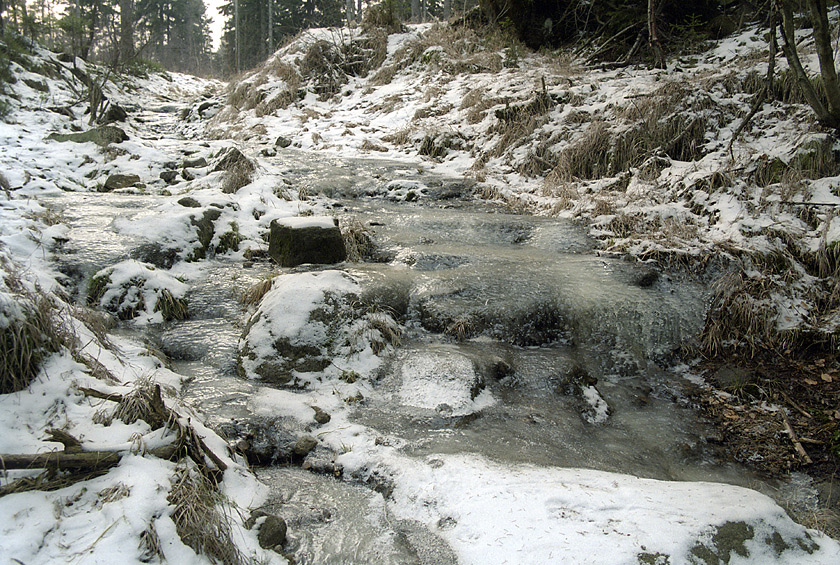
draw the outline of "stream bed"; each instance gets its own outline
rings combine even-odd
[[[619,259],[599,256],[585,233],[569,221],[516,214],[474,199],[457,179],[428,178],[398,163],[329,161],[293,151],[282,155],[289,183],[326,198],[323,212],[363,227],[373,241],[373,251],[367,261],[283,270],[270,262],[213,255],[189,267],[189,319],[144,326],[121,322],[119,332],[135,336],[166,355],[173,370],[185,378],[182,400],[194,406],[217,428],[254,419],[254,399],[267,396],[265,383],[237,375],[238,343],[253,309],[241,304],[241,293],[270,276],[338,268],[353,277],[401,323],[400,342],[365,376],[364,401],[341,407],[341,423],[320,433],[328,435],[349,427],[358,428],[359,446],[342,443],[342,451],[361,454],[377,445],[417,464],[441,465],[451,457],[476,457],[510,469],[526,466],[585,469],[671,481],[707,481],[741,485],[772,494],[777,488],[718,458],[710,429],[695,413],[685,389],[697,383],[674,353],[702,329],[708,290],[699,282]],[[384,499],[394,486],[348,475],[343,479],[283,465],[256,470],[272,492],[265,508],[283,515],[289,525],[288,551],[300,563],[456,563],[458,558],[440,536],[448,527],[443,521],[435,534],[420,521],[393,515]],[[134,194],[68,193],[54,197],[70,229],[58,266],[75,281],[82,301],[87,280],[100,269],[133,256],[148,241],[122,226],[145,219],[160,197]],[[418,394],[405,383],[407,368],[435,365],[438,372],[459,371],[463,360],[470,362],[481,383],[480,392],[464,404],[447,398],[447,386],[430,385]],[[291,389],[311,403],[324,403],[324,394]],[[813,494],[806,483],[794,496],[806,502]],[[417,201],[405,201],[406,185],[418,195]]]

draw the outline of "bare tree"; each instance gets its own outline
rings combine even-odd
[[[656,0],[648,0],[648,32],[649,42],[654,59],[654,67],[657,68],[664,69],[666,65],[662,48],[657,32],[656,21],[657,9],[656,4]]]
[[[796,45],[793,9],[793,0],[773,0],[782,16],[781,34],[783,39],[782,48],[791,70],[794,74],[806,100],[816,114],[819,122],[826,126],[834,128],[840,127],[840,87],[834,62],[834,56],[828,20],[826,0],[805,0],[813,28],[813,36],[819,61],[822,84],[822,94],[812,82],[800,60]]]

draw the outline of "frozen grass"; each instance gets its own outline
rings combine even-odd
[[[245,565],[251,561],[244,556],[233,541],[231,526],[231,518],[222,511],[226,500],[213,482],[195,469],[185,465],[178,469],[168,500],[174,507],[171,516],[181,540],[200,554],[208,557],[215,562],[225,565]],[[156,548],[153,537],[149,545],[150,549]]]

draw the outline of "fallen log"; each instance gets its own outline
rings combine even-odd
[[[116,466],[123,456],[130,453],[129,451],[77,451],[71,452],[59,451],[34,454],[0,454],[0,468],[5,470],[18,469],[35,469],[39,468],[65,470],[96,470]],[[178,447],[177,443],[149,450],[147,453],[159,458],[168,459],[176,453]]]

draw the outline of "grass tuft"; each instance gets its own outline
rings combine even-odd
[[[229,565],[240,565],[249,562],[234,543],[231,528],[232,519],[220,510],[224,505],[225,499],[211,480],[195,470],[185,466],[177,470],[174,483],[167,500],[174,506],[171,516],[179,536],[184,543],[200,554],[208,557],[211,561]]]

